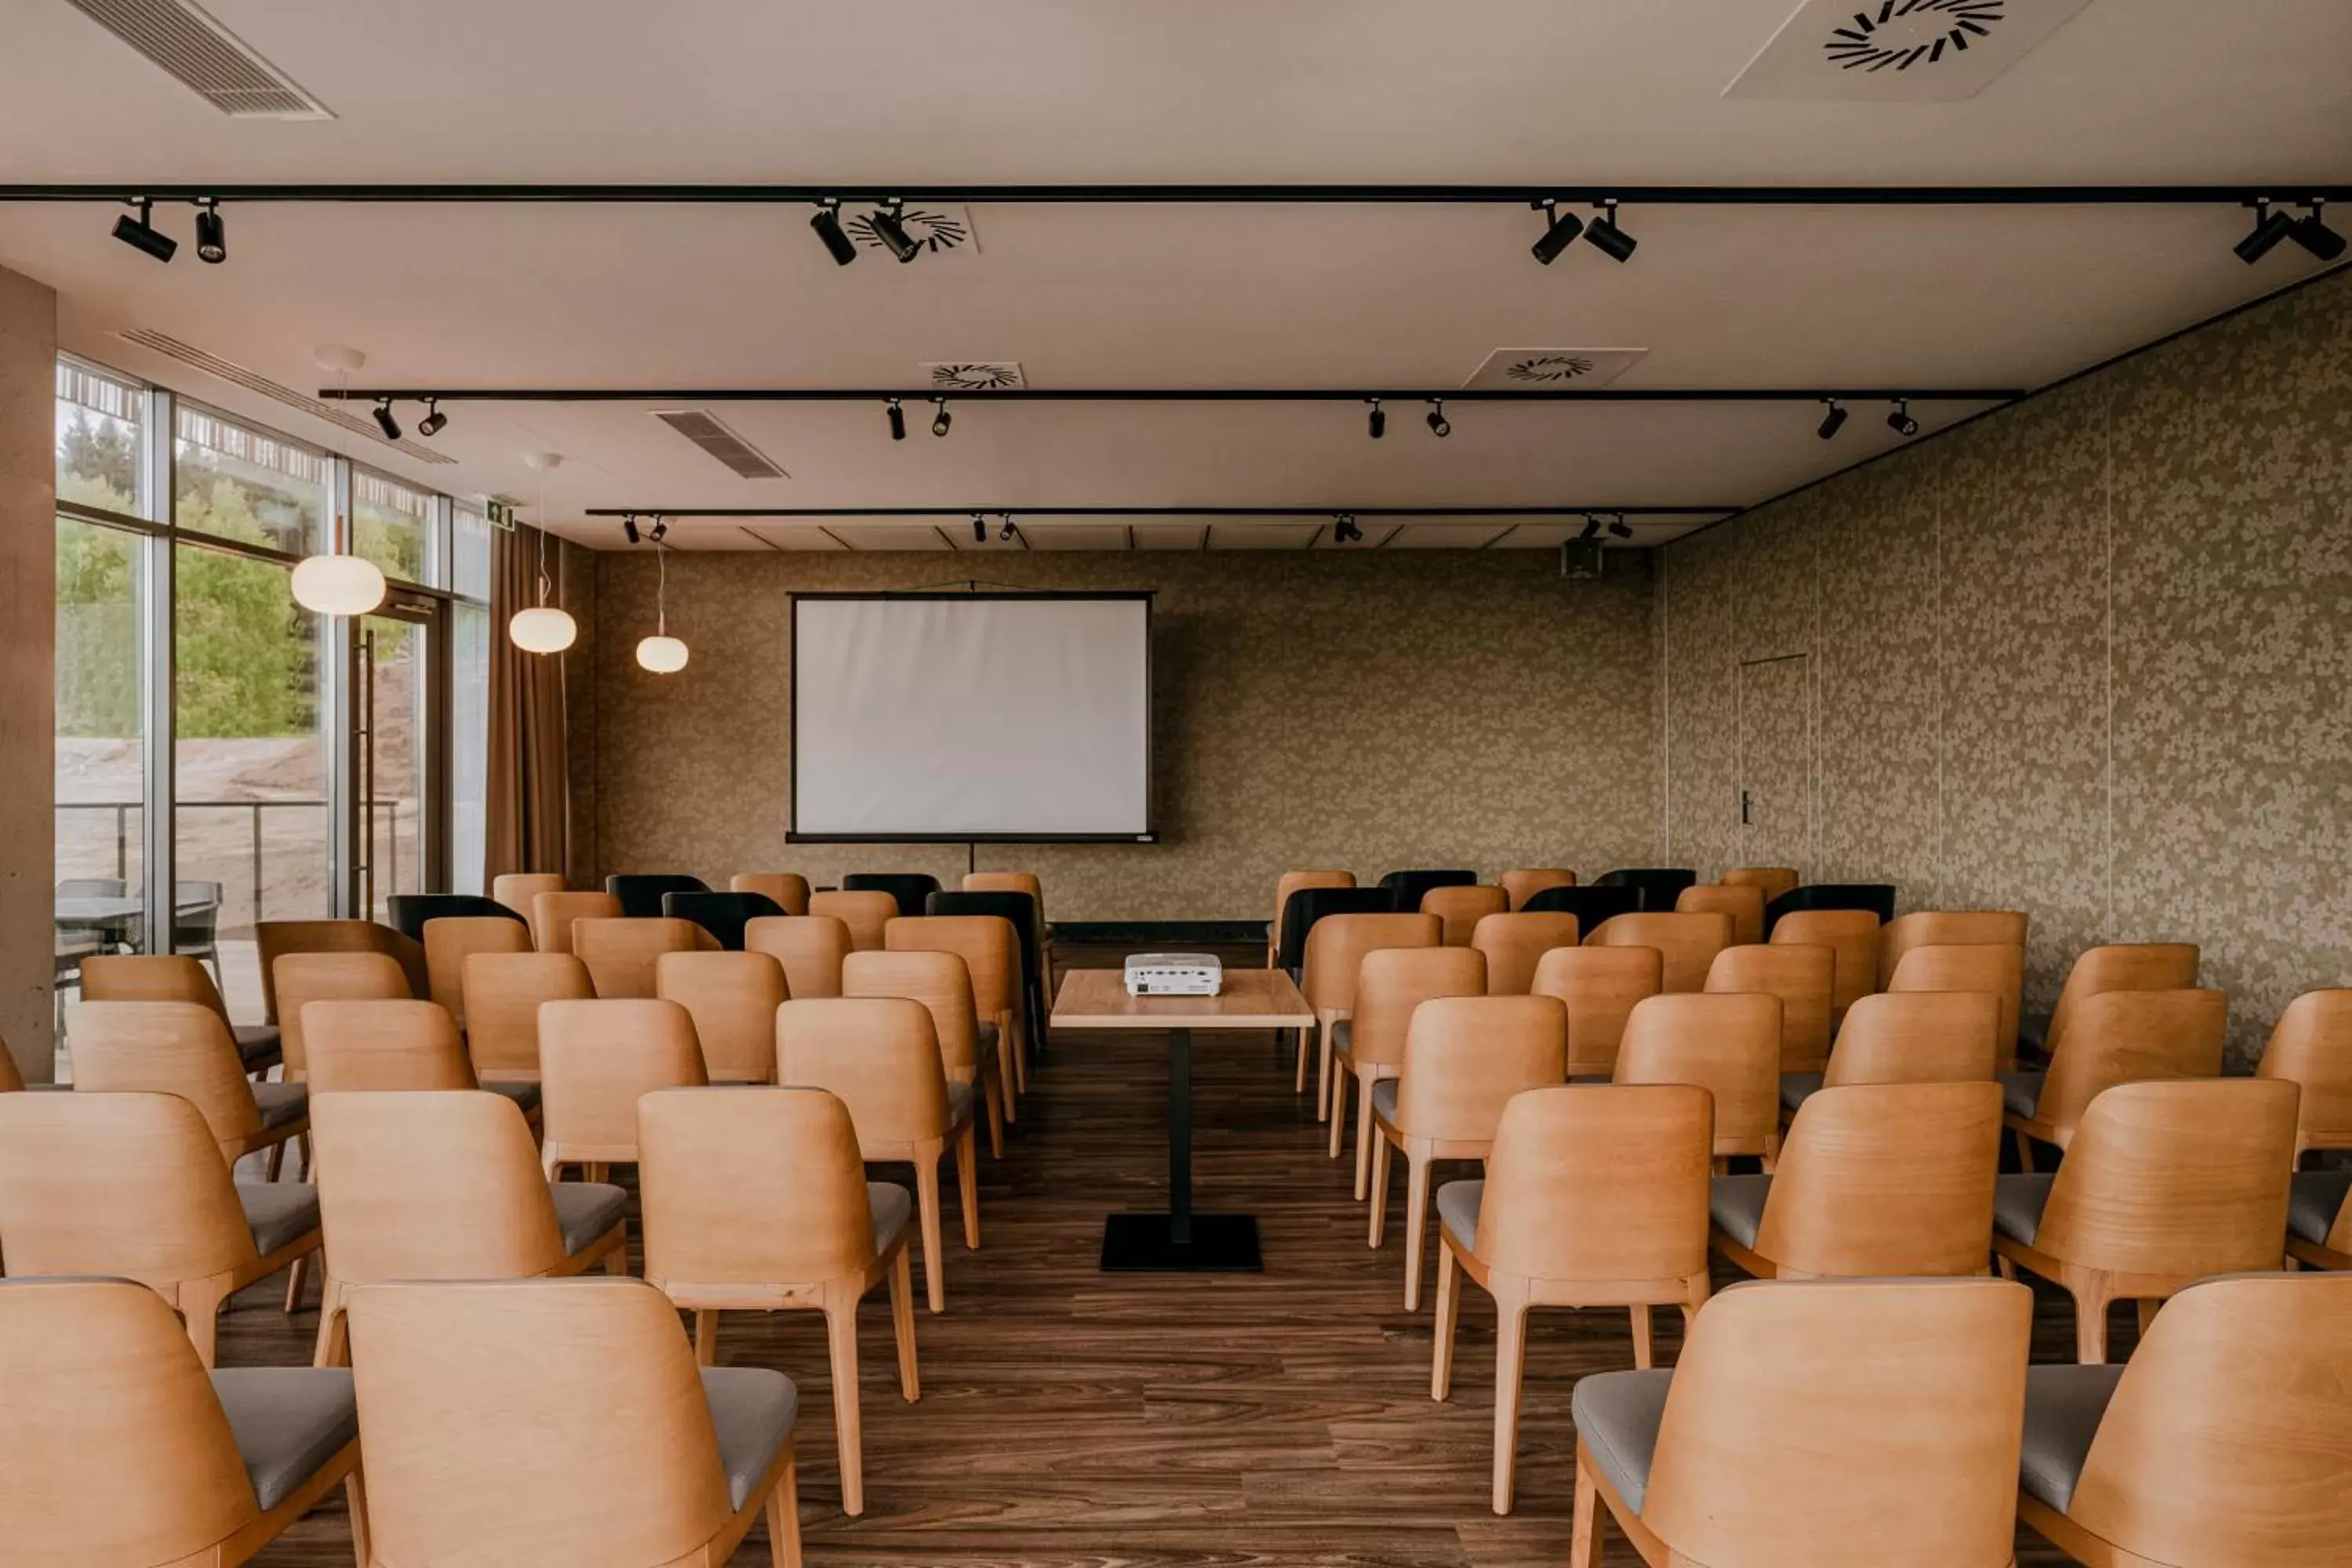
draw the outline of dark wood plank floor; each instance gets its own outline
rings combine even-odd
[[[982,1158],[982,1250],[963,1251],[950,1212],[945,1316],[918,1311],[923,1398],[910,1406],[898,1398],[884,1295],[866,1307],[862,1363],[867,1512],[854,1521],[840,1512],[822,1321],[816,1314],[728,1315],[722,1359],[786,1370],[801,1384],[802,1509],[809,1562],[975,1568],[1109,1568],[1274,1564],[1417,1568],[1557,1568],[1566,1561],[1573,1441],[1568,1398],[1577,1375],[1632,1364],[1622,1313],[1538,1313],[1529,1341],[1517,1513],[1499,1519],[1488,1509],[1493,1314],[1486,1297],[1467,1289],[1452,1402],[1428,1398],[1432,1313],[1402,1310],[1401,1237],[1369,1251],[1346,1161],[1328,1163],[1309,1102],[1290,1094],[1290,1068],[1270,1036],[1195,1037],[1196,1192],[1201,1206],[1257,1213],[1268,1264],[1259,1278],[1111,1277],[1096,1268],[1103,1215],[1112,1209],[1163,1206],[1165,1055],[1157,1036],[1059,1037],[1002,1163]],[[282,1281],[243,1293],[222,1321],[224,1365],[306,1363],[317,1313],[281,1314]],[[262,1568],[350,1563],[341,1493],[255,1562]],[[2072,1331],[2063,1300],[2042,1297],[2036,1357],[2069,1360]],[[2021,1563],[2066,1561],[2021,1531]],[[738,1552],[737,1563],[766,1563],[763,1528]],[[1671,1314],[1659,1315],[1661,1359],[1679,1347]],[[1080,963],[1115,964],[1118,952],[1066,953]],[[1633,1564],[1631,1549],[1612,1539],[1610,1561]],[[1263,960],[1234,948],[1229,964]]]

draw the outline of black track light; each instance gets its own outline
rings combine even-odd
[[[427,437],[437,436],[447,425],[447,416],[438,409],[437,399],[427,399],[428,413],[418,422],[416,428],[419,435]]]
[[[909,263],[920,254],[921,246],[908,234],[903,222],[903,202],[894,199],[874,211],[867,221],[872,231],[900,263]]]
[[[2343,256],[2347,247],[2345,237],[2328,226],[2323,217],[2324,201],[2315,199],[2308,205],[2307,214],[2294,223],[2292,235],[2296,243],[2315,258],[2325,262],[2333,262]]]
[[[1834,398],[1823,399],[1827,411],[1817,428],[1818,437],[1825,441],[1834,438],[1849,417],[1849,412]]]
[[[1602,215],[1593,219],[1585,226],[1583,238],[1621,264],[1628,260],[1636,249],[1638,241],[1617,224],[1618,203],[1612,200],[1602,203]]]
[[[1533,204],[1547,216],[1548,229],[1534,245],[1531,252],[1540,264],[1549,266],[1572,245],[1583,231],[1583,221],[1572,213],[1562,213],[1553,202],[1546,201]]]
[[[1360,542],[1364,537],[1362,530],[1351,514],[1340,514],[1334,520],[1333,537],[1336,542],[1344,543]]]
[[[1920,427],[1918,422],[1908,414],[1907,400],[1897,398],[1886,420],[1888,426],[1901,436],[1906,438],[1916,436]]]
[[[162,262],[169,263],[177,250],[177,242],[152,226],[152,201],[142,198],[136,203],[138,216],[134,217],[127,214],[119,217],[112,230],[114,237]]]
[[[894,441],[904,441],[907,437],[907,424],[900,399],[891,398],[887,401],[886,409],[887,421],[891,437]]]
[[[1380,398],[1370,399],[1370,410],[1368,417],[1369,435],[1371,439],[1378,440],[1384,438],[1386,427],[1386,416]]]
[[[842,266],[849,265],[858,258],[856,247],[842,225],[839,199],[828,198],[821,203],[810,221],[810,225],[836,263]]]
[[[975,542],[984,544],[987,540],[987,527],[985,520],[981,514],[975,513],[971,517],[972,533]]]
[[[216,201],[207,201],[198,211],[194,224],[197,251],[200,259],[208,264],[223,263],[226,257],[225,225]]]
[[[1608,525],[1608,531],[1620,540],[1631,540],[1633,536],[1633,531],[1622,513],[1618,513]]]
[[[935,417],[930,426],[931,433],[939,438],[949,435],[951,425],[951,416],[948,408],[948,400],[944,395],[932,399],[936,411]]]
[[[1016,525],[1009,514],[1000,514],[1002,521],[999,535],[1000,542],[1010,542],[1016,539],[1018,531]]]
[[[2254,202],[2255,222],[2253,229],[2233,247],[2240,259],[2250,266],[2256,263],[2295,230],[2296,221],[2284,211],[2273,210],[2265,199]]]
[[[403,431],[394,413],[392,400],[387,398],[379,402],[373,412],[373,419],[387,441],[397,442],[402,438]]]
[[[1429,404],[1429,411],[1424,421],[1434,436],[1441,438],[1448,437],[1452,432],[1452,426],[1444,416],[1443,400],[1432,399]]]
[[[622,527],[626,542],[633,546],[641,542],[641,534],[637,521],[633,515],[624,519]]]
[[[666,520],[657,518],[649,531],[647,536],[651,542],[658,545],[665,540],[669,525]]]
[[[1591,543],[1599,538],[1602,526],[1598,517],[1586,513],[1582,532],[1579,536],[1578,543]]]

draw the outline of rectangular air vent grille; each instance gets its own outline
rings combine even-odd
[[[236,118],[319,120],[334,118],[333,113],[191,0],[68,0],[69,4],[226,115]]]
[[[383,445],[381,433],[371,421],[354,416],[341,408],[302,394],[244,366],[151,329],[136,329],[120,333],[124,340],[354,434]],[[452,465],[457,460],[412,438],[388,444],[407,457],[432,465]]]
[[[654,416],[739,476],[747,479],[789,478],[784,470],[712,415],[703,410],[656,411]]]

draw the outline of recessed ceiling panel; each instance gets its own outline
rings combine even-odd
[[[1214,520],[1211,525],[1208,548],[1219,551],[1263,549],[1306,549],[1328,524],[1321,521],[1244,518]]]
[[[761,521],[748,525],[745,531],[777,550],[797,552],[839,552],[848,548],[823,526],[814,523]]]
[[[1445,549],[1475,548],[1494,541],[1509,531],[1513,525],[1509,519],[1472,519],[1408,522],[1393,530],[1393,536],[1386,541],[1386,549]]]
[[[1120,551],[1129,548],[1128,531],[1124,525],[1089,521],[1043,520],[1034,523],[1022,523],[1022,531],[1034,549],[1053,551]]]
[[[1807,0],[1726,90],[1727,98],[1944,101],[1971,98],[2083,9],[2089,0]]]
[[[1613,381],[1649,351],[1643,348],[1500,348],[1495,349],[1464,384],[1466,388],[1574,393],[1597,389]]]
[[[1146,551],[1198,551],[1203,548],[1206,524],[1195,522],[1139,522],[1133,525],[1135,549]]]
[[[861,551],[919,551],[946,552],[954,549],[942,531],[927,519],[910,519],[900,521],[882,521],[827,522],[824,527],[851,549]]]

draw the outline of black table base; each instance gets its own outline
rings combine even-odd
[[[1104,1272],[1261,1272],[1264,1267],[1255,1216],[1248,1215],[1195,1215],[1192,1209],[1191,1142],[1190,1029],[1168,1030],[1170,1058],[1169,1105],[1169,1211],[1113,1215],[1107,1218],[1100,1266]]]

